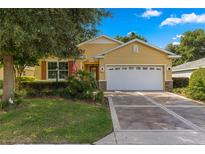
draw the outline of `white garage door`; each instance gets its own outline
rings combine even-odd
[[[163,90],[163,67],[157,66],[159,67],[153,66],[108,66],[106,69],[107,86],[107,90]]]

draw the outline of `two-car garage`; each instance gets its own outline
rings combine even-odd
[[[110,65],[106,67],[107,91],[108,90],[163,90],[163,66],[151,66],[133,65]]]

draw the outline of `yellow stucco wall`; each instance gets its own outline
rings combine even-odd
[[[104,72],[100,72],[100,80],[106,80],[105,78],[106,68],[106,64],[135,64],[144,65],[148,64],[152,65],[166,65],[165,68],[165,81],[173,80],[172,79],[172,75],[171,71],[167,71],[167,67],[171,67],[172,63],[171,59],[169,59],[167,54],[150,47],[143,44],[136,42],[134,42],[118,49],[112,51],[106,55],[105,55],[104,59],[100,59],[100,66],[105,67],[105,71]],[[139,53],[133,53],[133,45],[137,45],[139,49]]]
[[[167,70],[167,67],[171,67],[172,63],[172,61],[168,56],[167,54],[148,46],[138,42],[134,42],[118,49],[112,51],[106,55],[105,55],[104,59],[96,60],[98,59],[93,59],[93,56],[97,55],[97,54],[109,49],[113,48],[121,44],[116,42],[112,42],[107,44],[95,43],[87,43],[80,46],[79,48],[84,50],[84,54],[86,55],[86,59],[81,60],[77,60],[77,63],[80,69],[82,69],[85,63],[98,63],[99,61],[100,66],[104,66],[105,67],[105,71],[104,72],[99,71],[99,80],[106,80],[105,76],[106,76],[105,72],[106,72],[106,64],[126,64],[147,65],[160,65],[165,66],[164,72],[165,74],[165,78],[164,76],[165,81],[173,80],[172,79],[172,72]],[[35,75],[36,79],[41,79],[41,61],[39,61],[39,66],[35,66]],[[133,45],[135,44],[137,45],[139,49],[139,53],[133,53]],[[50,61],[57,60],[59,59],[54,57],[50,57],[46,59],[43,59],[46,61]]]
[[[37,80],[41,80],[41,60],[39,63],[39,66],[35,66],[35,72],[34,75],[35,73],[35,77]]]
[[[86,59],[88,60],[92,59],[93,56],[95,56],[100,53],[104,51],[115,47],[119,45],[119,43],[112,42],[114,43],[110,44],[112,43],[108,44],[86,44],[79,47],[80,49],[85,50],[84,53],[86,55]]]

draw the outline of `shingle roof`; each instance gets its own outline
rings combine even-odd
[[[204,58],[194,61],[189,62],[179,65],[175,67],[172,68],[173,72],[176,71],[185,70],[196,69],[201,67],[205,68],[205,58]]]

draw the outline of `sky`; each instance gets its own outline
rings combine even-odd
[[[117,34],[123,36],[129,35],[130,32],[134,32],[145,37],[148,41],[150,43],[161,48],[165,48],[168,43],[178,44],[180,38],[184,32],[190,30],[192,31],[198,28],[205,29],[205,9],[160,9],[155,8],[149,9],[131,9],[108,9],[112,14],[112,18],[105,18],[100,22],[102,23],[96,27],[99,31],[99,35],[103,34],[114,38]]]

